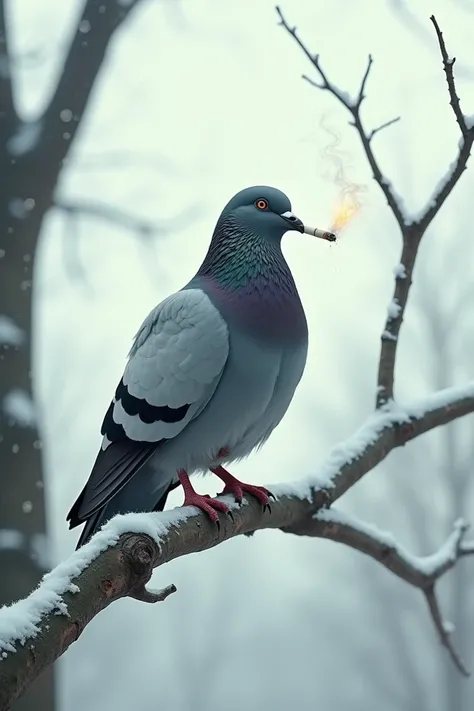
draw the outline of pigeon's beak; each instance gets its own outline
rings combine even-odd
[[[305,227],[302,221],[295,215],[291,211],[287,211],[281,214],[281,218],[288,223],[288,230],[298,231],[302,233],[304,232]]]

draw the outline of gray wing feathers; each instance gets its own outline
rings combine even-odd
[[[176,293],[160,304],[148,317],[137,334],[123,378],[123,382],[130,396],[156,408],[166,408],[172,411],[187,408],[182,418],[167,417],[151,422],[129,412],[124,401],[114,403],[113,420],[122,425],[128,437],[137,441],[156,441],[173,438],[201,411],[212,395],[221,377],[228,355],[229,346],[227,325],[204,292],[197,288]]]
[[[94,530],[112,509],[116,513],[122,510],[137,474],[156,451],[162,442],[175,437],[203,410],[215,391],[223,372],[229,352],[228,326],[204,292],[199,289],[189,289],[172,295],[153,310],[144,322],[135,339],[124,374],[103,423],[104,440],[87,484],[69,514],[71,528],[94,516]],[[148,511],[158,502],[151,484],[144,487],[150,495]],[[163,494],[177,472],[169,472],[159,499]],[[108,506],[112,499],[116,499],[116,506]],[[95,514],[102,510],[99,519]]]

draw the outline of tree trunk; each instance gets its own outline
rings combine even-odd
[[[116,31],[143,0],[84,0],[82,15],[77,24],[49,105],[35,123],[23,123],[16,110],[8,44],[9,26],[4,0],[0,0],[0,376],[0,606],[26,596],[34,589],[50,563],[48,553],[40,428],[32,378],[32,344],[34,328],[33,273],[36,249],[44,217],[51,206],[64,161],[73,144],[110,42]],[[15,711],[54,711],[54,685],[52,667],[49,667],[15,705]]]
[[[0,214],[0,605],[25,597],[36,586],[49,564],[45,511],[41,444],[32,389],[32,274],[34,254],[42,219],[29,202],[25,203],[19,193],[13,194],[15,189],[10,168],[8,184],[3,178]],[[15,706],[16,711],[51,711],[54,707],[54,682],[51,667],[36,682]]]

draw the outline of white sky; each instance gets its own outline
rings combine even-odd
[[[394,222],[370,174],[348,116],[332,97],[299,80],[301,73],[311,74],[311,66],[277,22],[270,0],[161,2],[147,1],[115,38],[59,194],[70,199],[99,200],[157,222],[166,221],[170,230],[148,251],[131,234],[88,217],[78,221],[76,234],[62,214],[51,214],[45,227],[38,267],[37,373],[45,420],[50,510],[56,558],[66,556],[78,537],[66,529],[64,517],[87,476],[100,440],[101,419],[121,372],[132,336],[150,307],[187,281],[200,262],[220,210],[233,193],[250,184],[269,183],[287,192],[299,217],[324,228],[330,225],[339,190],[325,175],[335,167],[321,154],[332,140],[322,124],[339,133],[352,179],[369,187],[362,212],[335,248],[294,234],[286,237],[285,248],[308,314],[311,342],[307,371],[286,420],[263,450],[233,469],[237,475],[264,484],[305,475],[333,444],[350,433],[372,406],[379,335],[392,289],[392,270],[398,260],[400,242]],[[363,115],[369,129],[401,113],[402,120],[373,141],[384,169],[411,210],[420,208],[455,155],[459,135],[450,109],[437,47],[428,17],[434,11],[460,66],[468,67],[472,52],[472,17],[447,0],[410,2],[410,7],[429,32],[426,45],[401,26],[385,2],[338,0],[331,3],[295,0],[282,4],[288,20],[320,57],[331,80],[353,95],[358,89],[369,51],[375,59]],[[242,579],[240,566],[245,565],[255,585],[270,584],[279,616],[289,595],[305,590],[309,555],[315,566],[346,559],[336,547],[273,533],[230,543],[215,551],[175,563],[159,573],[159,582],[177,582],[182,592],[166,603],[166,611],[125,602],[115,605],[93,624],[65,660],[64,710],[71,711],[90,701],[72,666],[82,664],[94,690],[100,674],[108,675],[99,662],[109,644],[122,645],[127,634],[149,654],[142,663],[121,661],[112,688],[100,691],[105,704],[119,703],[131,685],[155,673],[155,632],[166,648],[166,634],[176,636],[176,622],[187,615],[192,635],[206,635],[206,597],[214,601],[214,586],[223,586],[222,573],[232,576],[233,591],[251,600],[252,637],[257,645],[262,628],[255,628],[259,594]],[[34,116],[51,86],[71,23],[81,4],[50,0],[14,0],[15,48],[19,53],[36,48],[47,51],[44,63],[19,73],[19,100],[26,116]],[[471,175],[466,175],[428,236],[431,252],[442,262],[457,236],[460,211],[473,184]],[[408,315],[400,371],[404,379],[403,394],[414,396],[428,388],[416,314]],[[86,283],[72,281],[64,266],[65,245],[80,237],[79,256],[87,269]],[[474,114],[473,77],[457,81],[464,112]],[[331,581],[316,588],[317,603],[331,599]],[[107,153],[131,156],[126,165],[105,165]],[[322,674],[329,663],[316,643],[315,652]],[[341,610],[355,604],[341,588]],[[168,708],[186,708],[177,691]],[[104,167],[92,170],[88,161],[93,155]],[[198,485],[212,492],[218,488],[210,480]],[[374,474],[364,491],[377,491]],[[420,361],[413,365],[414,342]],[[142,704],[150,701],[142,689]]]

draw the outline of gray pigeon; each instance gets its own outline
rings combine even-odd
[[[103,442],[88,481],[68,515],[71,528],[85,523],[77,548],[86,543],[104,522],[119,513],[163,510],[168,493],[180,484],[184,490],[184,504],[197,506],[219,525],[219,512],[230,511],[224,502],[196,493],[188,475],[209,470],[225,483],[224,492],[233,494],[238,502],[248,493],[267,507],[270,493],[263,487],[246,484],[233,477],[224,466],[248,455],[264,443],[285,415],[304,370],[307,354],[308,331],[306,319],[293,277],[281,250],[281,239],[288,230],[303,232],[306,227],[291,211],[289,197],[273,187],[259,186],[242,190],[229,201],[218,220],[207,255],[197,273],[183,289],[163,300],[147,317],[136,335],[125,370],[102,424]]]

